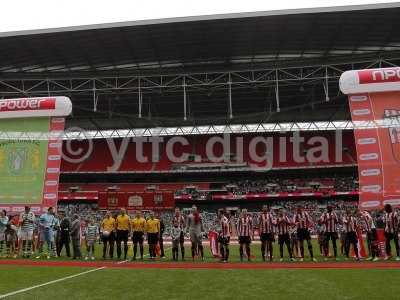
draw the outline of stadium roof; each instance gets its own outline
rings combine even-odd
[[[337,81],[341,72],[347,69],[373,66],[377,63],[395,65],[400,59],[400,3],[291,10],[193,17],[118,23],[39,30],[0,33],[0,97],[58,95],[71,96],[75,113],[68,123],[91,129],[124,128],[164,126],[264,122],[345,120],[349,118],[346,101],[339,91]]]
[[[2,76],[11,72],[24,73],[47,72],[97,72],[125,70],[143,72],[149,69],[153,72],[167,72],[171,69],[182,71],[237,67],[241,65],[251,66],[285,60],[312,59],[316,60],[325,59],[330,56],[345,56],[363,54],[378,54],[384,51],[398,51],[400,46],[400,3],[387,4],[305,9],[180,18],[118,23],[39,30],[0,33],[0,52],[1,56],[0,69]]]

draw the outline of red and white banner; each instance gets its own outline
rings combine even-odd
[[[10,99],[0,100],[0,119],[18,118],[35,117],[53,117],[57,116],[62,117],[68,116],[72,110],[72,105],[70,99],[66,97],[44,97],[42,98],[26,98]]]
[[[56,207],[58,199],[58,191],[60,172],[62,152],[62,141],[61,137],[59,138],[55,138],[49,139],[48,143],[47,158],[47,162],[45,174],[45,178],[43,190],[43,201],[42,205],[45,207]],[[50,132],[62,132],[65,127],[65,118],[54,117],[50,119]]]
[[[356,128],[354,131],[357,153],[360,193],[360,206],[364,209],[371,210],[381,208],[387,203],[397,206],[400,206],[400,180],[398,176],[400,169],[400,68],[390,68],[386,69],[376,69],[344,72],[340,80],[341,92],[348,93],[349,103],[352,119],[355,124],[367,124],[373,122],[378,125],[373,128]]]

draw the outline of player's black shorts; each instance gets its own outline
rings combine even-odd
[[[373,242],[377,240],[378,239],[377,232],[375,228],[372,228],[371,231],[367,232],[367,239],[371,242]]]
[[[338,235],[337,232],[325,232],[325,242],[328,242],[331,238],[332,242],[333,240],[337,240],[338,239]]]
[[[132,239],[133,243],[138,243],[142,244],[144,240],[144,232],[136,231],[134,231],[132,235]]]
[[[347,232],[346,235],[346,241],[350,243],[357,243],[357,241],[358,241],[356,232],[352,231],[353,232]]]
[[[384,235],[386,240],[389,240],[396,239],[396,235],[397,237],[398,235],[397,231],[396,233],[385,232]]]
[[[148,244],[153,245],[153,244],[157,244],[158,242],[158,233],[148,233]]]
[[[273,242],[275,241],[274,233],[262,233],[260,237],[261,241],[264,242],[268,241]]]
[[[179,237],[179,242],[180,244],[184,244],[184,233],[185,232],[181,231],[180,238]]]
[[[251,244],[251,240],[250,236],[239,236],[239,244]]]
[[[297,231],[297,236],[298,240],[302,241],[303,240],[310,240],[311,238],[311,236],[309,230],[306,228],[298,228]]]
[[[115,241],[116,237],[115,239],[115,234],[114,232],[110,232],[108,236],[104,236],[102,233],[101,237],[103,241],[103,243],[106,242],[110,242],[110,243]]]
[[[128,241],[129,233],[129,231],[127,230],[117,230],[117,241]]]
[[[290,237],[289,233],[285,233],[287,234],[279,234],[278,237],[278,243],[281,244],[285,243],[286,242],[290,242]]]
[[[224,245],[229,245],[230,241],[230,237],[225,237],[219,236],[218,238],[218,242]]]

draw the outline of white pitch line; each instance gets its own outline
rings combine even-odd
[[[122,260],[124,261],[120,261],[115,264],[122,264],[128,262],[128,260]]]
[[[102,267],[98,268],[90,270],[76,274],[65,277],[55,280],[51,281],[41,284],[22,289],[12,292],[6,294],[0,295],[0,299],[2,299],[32,290],[38,288],[56,283],[60,282],[77,277],[83,275],[97,271],[107,268],[105,267]]]
[[[60,282],[77,277],[83,275],[101,270],[106,269],[105,265],[101,267],[83,272],[65,277],[55,280],[44,283],[19,290],[12,292],[6,294],[0,295],[0,299],[2,299],[32,290],[38,288],[56,283]],[[122,264],[128,262],[128,260],[124,260],[124,261],[117,262],[117,264]],[[170,247],[165,249],[165,251],[172,249],[172,247]],[[150,256],[149,255],[149,254],[145,254],[144,257]]]

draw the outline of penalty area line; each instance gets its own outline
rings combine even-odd
[[[94,269],[83,272],[76,274],[68,276],[54,280],[44,283],[26,288],[14,291],[6,294],[0,295],[0,299],[4,299],[15,295],[27,292],[31,290],[36,289],[42,287],[60,282],[77,277],[87,274],[105,269],[107,268],[105,267],[101,267]]]

